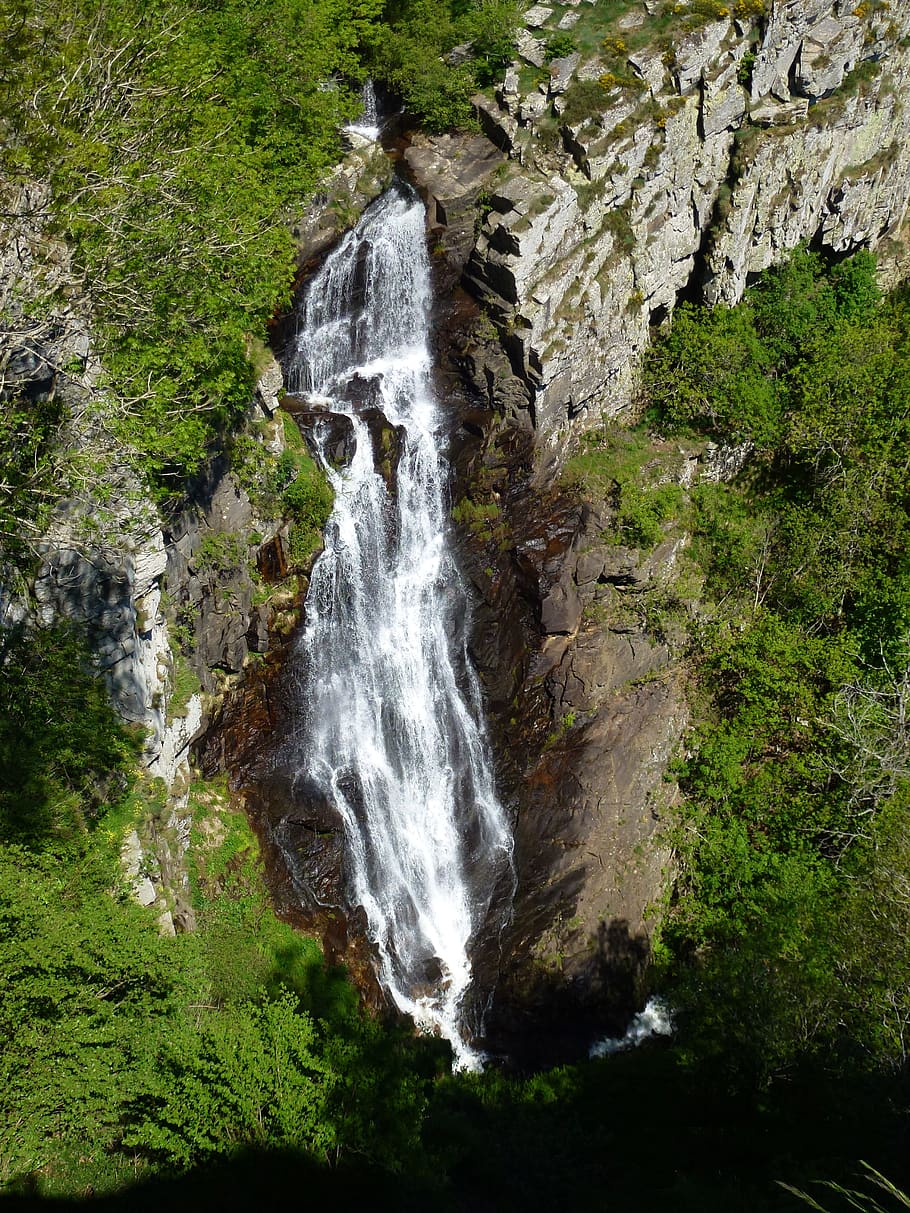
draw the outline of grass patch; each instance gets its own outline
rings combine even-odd
[[[273,998],[285,990],[293,991],[319,1017],[333,1018],[356,1010],[356,993],[340,972],[326,973],[320,944],[278,919],[269,902],[259,843],[243,810],[231,802],[224,780],[193,784],[189,802],[193,823],[190,839],[190,878],[203,955],[214,1003],[223,1004],[253,999],[264,990]]]
[[[680,485],[668,481],[668,462],[643,427],[632,429],[605,426],[604,430],[583,436],[578,450],[565,464],[562,475],[563,484],[574,487],[591,498],[608,504],[613,512],[611,529],[607,537],[617,543],[649,550],[656,546],[665,535],[667,526],[672,521],[684,522],[688,512],[688,497]]]

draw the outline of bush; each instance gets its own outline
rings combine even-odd
[[[433,131],[472,124],[470,98],[477,88],[494,82],[514,54],[514,34],[520,23],[519,7],[514,0],[450,0],[441,4],[434,0],[395,0],[387,6],[387,24],[376,30],[368,44],[368,59],[372,73],[403,99],[408,109]],[[455,65],[445,62],[445,55],[458,45],[468,48],[462,60]]]
[[[545,57],[547,62],[557,59],[566,57],[574,53],[577,48],[575,39],[567,30],[553,34],[549,37],[546,44]]]
[[[87,830],[94,828],[111,806],[124,800],[142,739],[129,731],[111,707],[105,686],[97,674],[86,637],[77,627],[64,623],[48,628],[0,630],[0,840],[38,849],[80,850]]]

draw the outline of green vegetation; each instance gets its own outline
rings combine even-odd
[[[886,1177],[867,1164],[863,1164],[864,1170],[863,1178],[868,1190],[848,1189],[841,1185],[830,1181],[822,1185],[844,1201],[837,1201],[837,1207],[857,1209],[862,1213],[886,1213],[886,1210],[910,1209],[910,1195],[899,1189]],[[802,1199],[806,1205],[820,1213],[825,1213],[831,1206],[822,1204],[812,1195],[789,1186],[787,1189]],[[885,1206],[881,1205],[882,1193],[889,1198]]]
[[[233,446],[233,466],[242,484],[247,491],[255,508],[265,517],[282,517],[291,520],[291,556],[295,567],[302,568],[321,544],[323,530],[333,507],[334,495],[327,477],[309,451],[296,423],[290,415],[281,412],[285,447],[276,461],[252,435],[242,435],[235,439]]]
[[[353,90],[340,81],[362,75],[357,49],[378,15],[379,1],[287,0],[267,8],[241,0],[212,8],[174,0],[147,3],[67,0],[63,6],[32,0],[6,7],[0,26],[8,70],[0,69],[0,174],[7,194],[20,182],[41,181],[50,189],[51,223],[73,250],[72,270],[44,306],[52,307],[78,284],[92,308],[107,376],[110,420],[120,437],[140,454],[142,469],[165,487],[179,488],[184,476],[198,467],[214,437],[237,419],[249,400],[253,372],[249,355],[276,306],[288,298],[293,266],[291,238],[283,221],[288,206],[298,205],[339,151],[338,125],[357,109]]]
[[[220,572],[244,565],[247,559],[248,545],[244,537],[237,533],[209,531],[202,536],[194,559],[201,571]]]
[[[516,0],[387,0],[384,23],[368,41],[367,60],[372,72],[403,98],[407,107],[431,130],[443,130],[453,125],[464,126],[472,124],[470,99],[479,87],[491,84],[514,56],[513,37],[519,23],[520,6]]]
[[[58,478],[60,471],[54,455],[54,439],[61,416],[59,403],[46,400],[35,403],[14,399],[0,409],[0,483],[3,487],[0,493],[0,547],[7,561],[28,567],[29,561],[29,541],[42,533],[52,506],[59,494]]]
[[[694,555],[704,575],[704,605],[692,652],[697,679],[697,726],[677,771],[686,798],[676,839],[683,870],[663,939],[692,1056],[716,1061],[736,1084],[765,1086],[814,1058],[834,1073],[888,1071],[903,1065],[910,952],[895,925],[906,908],[910,752],[902,722],[908,703],[910,588],[906,479],[910,448],[908,297],[881,299],[874,282],[874,260],[864,252],[831,267],[804,249],[765,276],[734,309],[681,308],[647,360],[646,379],[655,423],[666,431],[752,445],[747,469],[730,484],[705,484],[693,489]]]
[[[452,510],[452,516],[455,522],[482,533],[501,517],[501,509],[496,502],[476,502],[465,496]]]
[[[557,31],[549,36],[546,42],[545,59],[548,63],[555,59],[569,56],[576,51],[577,47],[573,35],[567,31]]]
[[[678,484],[661,481],[666,462],[655,449],[645,428],[590,433],[583,438],[579,449],[565,464],[562,476],[563,484],[575,486],[588,494],[607,502],[613,510],[608,538],[615,543],[650,550],[665,537],[667,523],[681,520],[685,496]]]
[[[290,1188],[344,1198],[359,1174],[373,1196],[409,1207],[574,1208],[795,1211],[798,1199],[775,1181],[803,1189],[820,1175],[849,1191],[853,1158],[864,1157],[903,1184],[899,1141],[910,957],[905,943],[910,855],[903,549],[883,542],[902,527],[904,300],[879,301],[865,257],[829,270],[805,252],[752,289],[743,310],[753,328],[724,327],[707,313],[685,314],[654,354],[650,391],[665,428],[725,439],[724,427],[754,444],[751,468],[732,483],[679,487],[680,442],[655,442],[643,428],[593,437],[569,466],[571,479],[614,503],[616,537],[643,545],[682,525],[695,529],[692,550],[704,583],[699,628],[693,638],[697,725],[679,772],[685,795],[676,843],[682,873],[660,945],[661,982],[677,1006],[678,1035],[651,1050],[531,1075],[447,1075],[448,1049],[365,1018],[344,975],[326,968],[317,946],[277,919],[265,894],[256,838],[217,785],[194,786],[189,862],[197,932],[166,939],[125,892],[117,854],[130,824],[164,812],[158,789],[130,781],[137,741],[118,723],[92,671],[83,638],[68,628],[8,635],[0,702],[0,1188],[49,1195],[103,1194],[171,1176],[175,1193],[188,1192],[199,1167],[204,1185],[257,1194],[277,1168]],[[710,367],[686,326],[699,323],[719,346],[724,333],[745,331],[772,383],[726,410],[722,374],[748,383],[742,354]],[[496,541],[501,521],[489,472],[478,497],[458,503],[457,520]],[[833,560],[853,559],[850,593],[830,589],[834,566],[808,560],[822,535]],[[294,441],[281,479],[262,488],[279,496],[301,475],[304,446]],[[878,531],[842,530],[863,487],[862,514]],[[691,365],[713,395],[703,409],[686,374]],[[660,402],[669,351],[676,351],[675,390]],[[826,342],[811,339],[817,315],[826,317]],[[889,493],[887,530],[875,494]]]
[[[104,813],[107,802],[122,799],[128,773],[138,754],[139,740],[125,729],[109,703],[104,685],[94,676],[89,648],[83,635],[64,623],[50,629],[3,629],[0,636],[0,844],[29,845],[39,851],[49,848],[63,854],[79,846],[83,832],[92,829]]]
[[[403,1065],[400,1039],[358,1016],[355,993],[341,972],[326,969],[318,946],[278,920],[267,902],[256,841],[245,818],[214,785],[197,785],[190,798],[194,827],[190,850],[198,931],[162,938],[151,914],[128,899],[118,860],[125,829],[137,815],[162,812],[154,786],[129,788],[125,770],[133,746],[82,663],[78,638],[60,632],[20,641],[7,655],[2,738],[4,787],[0,811],[0,1030],[0,1190],[37,1189],[47,1194],[110,1191],[147,1174],[170,1172],[250,1146],[291,1146],[335,1163],[350,1152],[397,1167],[410,1151],[421,1113],[417,1052]],[[45,677],[36,679],[39,656]],[[61,703],[68,715],[55,721]]]

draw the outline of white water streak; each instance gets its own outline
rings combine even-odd
[[[347,131],[360,136],[372,142],[378,141],[381,131],[380,119],[378,102],[373,81],[369,78],[363,86],[361,94],[362,104],[362,113],[358,119],[344,128]]]
[[[322,456],[336,495],[324,552],[313,569],[299,651],[304,673],[303,726],[298,752],[301,780],[336,806],[345,826],[350,900],[364,907],[382,980],[400,1009],[452,1040],[460,1066],[480,1065],[466,1037],[461,1006],[472,979],[470,944],[484,922],[497,884],[511,869],[511,835],[495,790],[480,714],[478,687],[466,653],[467,607],[464,590],[447,542],[446,469],[437,449],[440,415],[429,384],[428,316],[431,299],[423,206],[395,188],[378,200],[332,254],[312,281],[303,301],[290,389],[330,399],[332,411],[349,417],[357,444],[350,465],[338,471]],[[363,383],[402,443],[394,495],[374,465],[373,442],[361,407],[347,402],[352,383]]]
[[[591,1058],[601,1058],[636,1047],[651,1037],[672,1035],[673,1027],[671,1012],[665,1003],[658,997],[652,997],[647,1003],[644,1009],[633,1017],[623,1037],[619,1038],[605,1038],[592,1045],[588,1053]]]

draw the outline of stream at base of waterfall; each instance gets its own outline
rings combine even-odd
[[[511,831],[496,793],[477,680],[467,653],[469,614],[465,588],[451,549],[447,466],[439,450],[442,418],[430,384],[429,325],[431,294],[423,205],[409,189],[397,184],[372,205],[310,280],[300,304],[298,334],[288,370],[288,387],[326,415],[315,422],[311,436],[336,495],[322,553],[313,569],[294,665],[298,716],[292,758],[298,792],[330,803],[344,824],[348,898],[364,909],[381,981],[398,1007],[423,1027],[449,1037],[460,1068],[480,1066],[465,1013],[472,978],[471,949],[482,932],[497,932],[514,883]],[[347,432],[344,466],[333,465],[328,446],[341,421]],[[380,447],[394,433],[398,460],[391,472]]]

